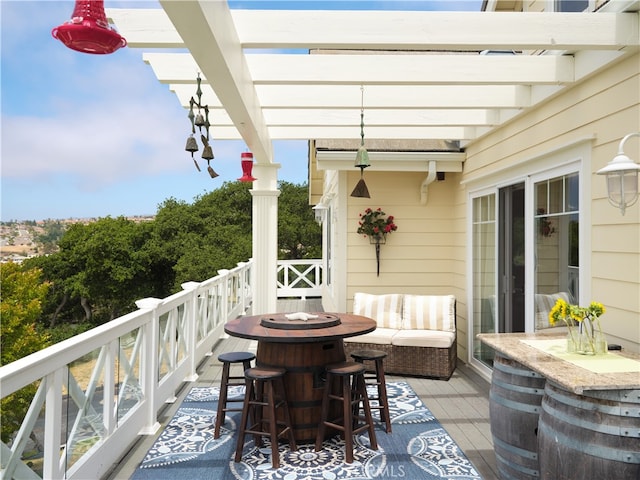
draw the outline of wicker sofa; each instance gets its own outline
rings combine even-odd
[[[449,379],[455,369],[457,357],[456,310],[456,298],[452,295],[410,295],[396,294],[374,295],[361,292],[354,294],[353,313],[376,319],[377,325],[376,331],[363,335],[344,339],[344,346],[347,357],[354,351],[360,349],[376,349],[387,353],[384,364],[387,373]]]

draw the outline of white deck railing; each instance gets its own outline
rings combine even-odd
[[[160,427],[156,417],[164,404],[175,401],[175,395],[184,382],[197,378],[196,369],[223,333],[223,323],[244,313],[251,303],[252,287],[250,283],[253,262],[249,261],[202,283],[190,282],[183,285],[184,290],[164,299],[145,299],[137,302],[138,310],[0,368],[1,398],[17,392],[33,395],[29,410],[18,432],[10,442],[1,444],[2,479],[77,479],[100,478],[121,458],[139,434],[153,434]]]
[[[252,301],[251,270],[254,262],[249,261],[201,283],[191,282],[183,284],[183,291],[163,299],[146,298],[137,302],[138,310],[0,368],[1,398],[19,391],[32,398],[29,410],[19,430],[11,442],[1,444],[1,479],[73,479],[100,478],[121,458],[139,435],[155,433],[159,427],[157,417],[164,404],[175,402],[176,394],[183,384],[197,378],[196,369],[222,335],[225,322],[245,313]],[[278,261],[278,297],[320,296],[321,260],[305,261]]]
[[[277,279],[278,283],[277,290],[277,294],[278,298],[289,297],[298,297],[302,299],[306,299],[306,297],[316,297],[321,296],[322,274],[322,260],[318,259],[313,259],[309,260],[278,260]]]

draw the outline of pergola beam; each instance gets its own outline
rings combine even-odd
[[[552,46],[558,50],[595,49],[617,49],[623,46],[638,45],[638,13],[576,13],[460,12],[414,11],[408,16],[406,12],[388,11],[230,10],[239,41],[244,48],[291,48],[441,50],[544,50]],[[108,9],[108,13],[132,48],[174,48],[184,46],[166,14],[159,10],[125,9]]]
[[[572,56],[449,55],[445,54],[435,55],[426,54],[406,55],[343,55],[339,54],[307,55],[283,54],[245,54],[249,75],[256,85],[310,85],[450,85],[551,84],[568,83],[574,80]],[[178,53],[145,53],[143,59],[150,64],[161,83],[193,83],[198,66],[191,55]]]
[[[481,108],[524,108],[530,106],[531,87],[522,85],[416,85],[406,86],[368,85],[365,94],[366,107],[380,109],[431,109],[462,108],[466,109]],[[257,85],[256,90],[260,98],[263,108],[308,109],[361,109],[360,86],[350,85]],[[194,84],[170,84],[168,88],[175,93],[183,106],[188,107],[189,101],[195,90]],[[210,106],[220,107],[221,103],[209,85],[202,84],[203,101]]]

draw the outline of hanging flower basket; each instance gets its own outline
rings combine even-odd
[[[379,208],[375,209],[367,208],[363,213],[359,214],[359,219],[357,233],[369,238],[370,243],[375,245],[376,250],[377,276],[379,276],[380,254],[380,245],[386,244],[386,235],[391,233],[397,230],[397,226],[394,222],[394,217],[390,215],[386,217],[386,213]]]

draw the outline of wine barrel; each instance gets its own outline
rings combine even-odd
[[[539,478],[539,468],[537,442],[537,434],[539,415],[544,392],[545,378],[512,359],[496,352],[494,359],[492,378],[490,389],[490,423],[498,470],[502,479],[511,479],[526,480]]]
[[[287,370],[284,379],[294,433],[296,441],[303,443],[315,441],[321,414],[321,407],[324,389],[325,368],[329,364],[344,361],[345,357],[342,339],[319,342],[294,343],[258,342],[257,365],[268,367],[281,367]],[[340,405],[336,402],[331,402],[330,418],[334,418],[340,415]]]
[[[538,445],[540,457],[541,478],[548,480],[601,480],[605,479],[634,480],[640,479],[640,390],[620,390],[590,391],[577,395],[551,382],[547,382],[539,422]]]

